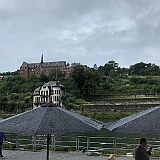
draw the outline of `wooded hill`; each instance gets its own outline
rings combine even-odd
[[[69,106],[70,108],[74,108],[79,107],[79,103],[76,99],[81,99],[87,101],[91,101],[91,96],[96,95],[123,95],[136,94],[143,95],[147,94],[153,95],[160,95],[160,70],[159,66],[150,63],[148,64],[141,62],[134,65],[130,66],[130,68],[120,68],[115,61],[110,61],[104,65],[97,68],[90,68],[82,65],[75,67],[71,73],[69,77],[63,77],[60,71],[58,69],[58,76],[60,83],[66,87],[67,91],[67,97],[61,97],[65,105]],[[33,94],[34,90],[40,86],[45,82],[51,81],[56,79],[56,70],[52,70],[48,75],[41,74],[38,78],[33,75],[26,77],[21,77],[18,71],[14,72],[10,72],[2,73],[0,75],[5,77],[0,82],[0,111],[7,113],[19,113],[32,108],[32,102]]]

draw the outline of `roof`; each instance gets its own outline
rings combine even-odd
[[[132,115],[130,116],[125,117],[113,122],[108,122],[110,123],[105,124],[104,128],[105,128],[111,131],[127,133],[134,133],[145,134],[160,135],[160,125],[159,120],[160,110],[160,106],[156,106],[158,107],[153,107],[149,109],[143,111]]]
[[[59,81],[50,81],[46,83],[43,85],[55,87],[60,87],[65,88],[62,84],[61,85]]]
[[[59,81],[50,81],[46,83],[45,83],[40,87],[39,87],[34,90],[34,94],[32,95],[36,95],[38,93],[35,93],[40,91],[42,86],[46,85],[48,88],[61,87],[61,89],[65,90],[65,88],[62,84],[61,85]]]
[[[47,67],[52,66],[57,67],[58,66],[62,66],[66,65],[66,61],[59,61],[55,62],[43,62],[43,67]],[[34,68],[38,67],[40,67],[38,66],[42,64],[40,63],[27,63],[25,62],[29,68],[31,68],[36,67]]]
[[[6,119],[0,122],[0,130],[4,132],[11,133],[23,134],[28,135],[34,135],[53,134],[59,133],[76,132],[91,132],[100,131],[104,124],[104,122],[97,121],[93,119],[70,111],[56,106],[55,104],[45,104],[40,107],[25,112]]]
[[[66,61],[58,61],[56,62],[43,62],[43,67],[54,66],[62,66],[66,65]]]

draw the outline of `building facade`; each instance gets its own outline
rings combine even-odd
[[[45,103],[53,103],[60,107],[62,107],[62,104],[61,97],[66,95],[66,91],[65,87],[61,84],[60,83],[59,81],[51,81],[46,83],[45,83],[41,86],[38,88],[34,90],[33,99],[33,108],[36,108],[40,106]]]
[[[20,75],[26,77],[32,75],[38,76],[42,73],[47,74],[45,75],[49,74],[49,72],[53,69],[59,69],[64,76],[68,76],[69,74],[75,66],[80,65],[80,63],[72,63],[71,66],[67,66],[66,63],[66,61],[49,62],[43,62],[43,55],[42,53],[41,62],[39,63],[31,63],[23,62],[21,66],[20,67]]]

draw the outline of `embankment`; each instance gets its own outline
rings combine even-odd
[[[89,104],[84,104],[84,112],[139,112],[143,110],[145,110],[152,107],[158,106],[160,105],[160,101],[158,98],[157,100],[153,99],[145,99],[141,100],[121,100],[115,101],[117,100],[103,101],[96,101],[92,102]]]

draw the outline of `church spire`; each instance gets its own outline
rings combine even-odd
[[[43,62],[43,49],[42,51],[41,62],[42,64]]]

